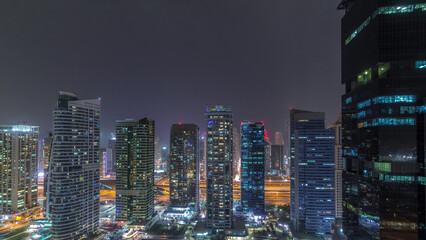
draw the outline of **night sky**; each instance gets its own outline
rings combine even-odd
[[[108,135],[115,130],[116,119],[151,117],[156,121],[156,133],[163,145],[168,143],[171,124],[181,122],[198,124],[203,132],[206,126],[203,115],[207,105],[223,104],[232,106],[235,125],[239,126],[240,120],[263,120],[270,135],[279,130],[284,131],[284,121],[289,118],[289,107],[326,112],[327,122],[331,123],[337,118],[343,88],[340,84],[340,20],[343,12],[336,10],[339,1],[302,0],[210,0],[179,1],[174,0],[126,1],[12,1],[0,0],[0,124],[23,122],[41,127],[42,137],[51,130],[52,114],[59,90],[74,91],[81,99],[102,98],[102,143],[105,144]]]

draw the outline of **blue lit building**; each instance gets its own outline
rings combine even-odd
[[[263,122],[255,122],[245,121],[241,123],[241,201],[244,212],[251,212],[256,215],[263,215],[265,206],[265,191],[264,187],[265,173],[265,161],[264,157],[265,155],[264,126]]]
[[[323,234],[330,233],[332,223],[335,219],[335,196],[334,187],[335,153],[334,148],[335,138],[333,129],[325,129],[324,117],[324,113],[320,112],[313,112],[291,109],[290,112],[291,121],[290,132],[291,141],[290,145],[291,149],[291,167],[290,171],[291,177],[291,222],[293,230],[297,232],[303,232],[317,234]]]

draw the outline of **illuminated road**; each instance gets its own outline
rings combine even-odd
[[[276,205],[280,206],[284,205],[288,205],[290,201],[290,182],[285,180],[265,180],[265,198],[266,204],[271,205]],[[156,182],[156,189],[166,194],[158,193],[155,195],[155,199],[160,203],[165,203],[169,201],[169,183],[168,178],[162,178]],[[115,190],[101,190],[101,201],[115,201]],[[234,199],[241,199],[241,193],[240,189],[241,187],[239,182],[234,182]],[[205,199],[206,191],[206,182],[200,182],[201,195],[201,199]]]

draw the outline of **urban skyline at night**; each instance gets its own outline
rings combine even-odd
[[[426,0],[341,0],[329,1],[307,0],[220,0],[210,1],[188,0],[154,0],[132,1],[99,0],[83,1],[0,1],[0,163],[0,240],[133,240],[156,239],[213,240],[426,240]]]

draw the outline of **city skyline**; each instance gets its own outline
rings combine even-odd
[[[0,240],[119,240],[123,239],[248,240],[270,239],[277,240],[318,239],[349,240],[426,240],[426,0],[341,0],[329,1],[307,0],[217,0],[213,1],[183,0],[124,1],[108,0],[76,1],[21,1],[0,2],[0,179]]]
[[[46,137],[51,128],[51,113],[58,90],[77,92],[82,98],[102,98],[101,145],[106,146],[108,137],[114,130],[116,120],[130,117],[137,118],[146,116],[155,119],[161,144],[168,145],[170,125],[177,122],[192,122],[200,126],[200,131],[205,131],[203,118],[199,114],[207,105],[218,104],[229,105],[234,108],[234,122],[240,122],[247,119],[263,120],[269,132],[284,131],[284,120],[288,118],[288,107],[295,107],[325,111],[328,119],[335,119],[340,111],[338,104],[343,88],[337,83],[340,79],[339,62],[340,58],[339,33],[341,12],[335,10],[337,2],[320,3],[315,0],[309,0],[310,8],[306,1],[266,1],[260,4],[256,1],[216,1],[212,3],[194,1],[178,4],[173,1],[143,1],[134,6],[123,1],[122,10],[116,8],[113,1],[102,1],[103,11],[97,8],[98,4],[82,4],[70,2],[67,8],[62,1],[45,4],[28,2],[25,10],[13,1],[0,8],[0,14],[10,21],[0,21],[0,30],[4,36],[0,41],[0,77],[2,84],[0,91],[0,106],[4,111],[0,118],[0,124],[12,124],[17,121],[26,121],[30,124],[40,126],[40,137]],[[249,98],[252,94],[262,95],[268,106]],[[294,13],[302,10],[307,12],[303,21],[292,21],[299,16]],[[220,84],[230,84],[218,94]],[[264,82],[265,88],[254,87],[260,82]],[[318,89],[326,90],[330,93],[324,96]],[[298,42],[305,42],[306,47],[299,46]],[[326,55],[330,63],[322,61]],[[9,99],[16,99],[11,105]],[[135,107],[126,109],[129,104]],[[155,15],[150,12],[162,12]]]

